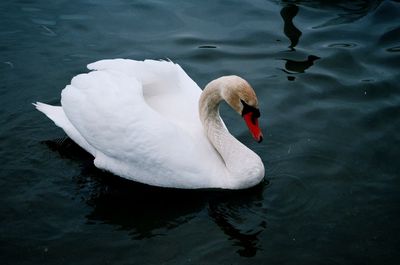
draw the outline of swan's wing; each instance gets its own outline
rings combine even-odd
[[[184,71],[179,65],[168,61],[157,61],[153,60],[137,61],[125,59],[114,59],[112,60],[102,60],[88,65],[89,70],[116,71],[133,77],[141,83],[143,92],[143,97],[147,105],[171,122],[173,122],[184,129],[188,124],[197,123],[199,119],[198,114],[198,101],[202,90],[198,86]]]
[[[202,137],[200,121],[193,121],[185,126],[185,130],[167,118],[170,113],[164,116],[146,102],[150,99],[144,97],[144,88],[152,83],[143,76],[152,76],[154,84],[162,83],[162,79],[157,81],[155,73],[140,73],[137,77],[131,72],[112,61],[108,61],[111,65],[103,68],[105,61],[88,66],[99,70],[74,77],[69,85],[63,90],[61,102],[64,111],[68,119],[86,141],[96,149],[95,156],[95,162],[96,166],[113,172],[121,176],[154,185],[167,186],[178,186],[183,183],[190,186],[191,175],[196,176],[203,174],[194,162],[201,160],[204,153],[196,154],[196,141],[188,130],[198,137]],[[178,113],[192,112],[186,118],[197,114],[197,101],[194,115],[192,106],[185,110],[185,104],[180,105]],[[164,94],[166,99],[170,99],[172,93],[178,93],[182,98],[185,93],[172,92]],[[167,183],[157,176],[162,176],[168,179]],[[169,109],[175,109],[176,105],[169,105]],[[178,179],[185,175],[185,182]],[[179,81],[179,69],[175,73]],[[187,94],[194,95],[196,94],[192,91]],[[187,102],[194,99],[186,98]],[[182,88],[177,85],[178,91]],[[177,174],[177,168],[181,174]],[[179,82],[188,82],[180,80]]]

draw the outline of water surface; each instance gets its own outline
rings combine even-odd
[[[217,3],[193,1],[61,1],[6,0],[0,3],[0,177],[0,259],[2,264],[399,264],[400,178],[399,154],[400,136],[400,94],[398,80],[400,76],[400,3],[396,1],[221,1]],[[86,64],[105,58],[168,58],[180,64],[201,87],[218,76],[232,74],[243,76],[253,85],[259,98],[264,142],[258,144],[253,141],[240,117],[226,106],[222,107],[222,114],[231,132],[261,156],[266,168],[266,180],[255,188],[237,192],[215,191],[191,191],[155,188],[127,181],[96,169],[92,164],[92,158],[67,139],[62,131],[33,109],[31,102],[40,101],[59,105],[60,92],[73,76],[85,71]]]

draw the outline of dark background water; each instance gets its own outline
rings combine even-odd
[[[58,1],[2,0],[0,7],[0,264],[400,264],[400,208],[400,167],[399,163],[400,129],[400,94],[398,81],[400,77],[400,3],[396,1],[220,1],[104,1],[98,0]],[[152,58],[169,58],[180,64],[200,86],[223,74],[238,74],[249,80],[259,97],[265,141],[260,144],[253,142],[240,118],[225,106],[222,111],[229,129],[262,157],[266,168],[266,181],[252,189],[238,192],[173,190],[154,188],[127,181],[95,169],[89,156],[69,141],[58,141],[64,137],[63,132],[32,107],[31,102],[40,101],[58,105],[61,91],[74,75],[86,71],[85,64],[101,59],[118,57],[137,59]]]

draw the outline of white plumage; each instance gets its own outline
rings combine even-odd
[[[171,62],[150,60],[140,61],[115,59],[99,61],[88,65],[91,72],[74,77],[69,85],[62,91],[61,106],[52,106],[39,102],[35,104],[36,108],[48,116],[58,126],[62,128],[69,137],[84,149],[93,155],[95,166],[125,178],[155,186],[182,188],[227,188],[232,189],[245,188],[257,184],[264,177],[264,169],[260,157],[242,145],[231,151],[240,153],[242,147],[251,152],[250,156],[258,169],[257,176],[239,176],[227,168],[225,160],[215,148],[205,132],[199,117],[199,101],[202,91],[192,79],[184,72],[180,66]],[[216,132],[224,136],[228,131],[224,128],[225,132]]]

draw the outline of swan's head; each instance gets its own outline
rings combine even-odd
[[[257,97],[253,89],[247,81],[237,76],[226,76],[224,82],[225,86],[222,90],[222,96],[229,105],[239,114],[243,117],[253,137],[257,142],[261,142],[263,140],[263,136],[260,128],[258,123],[258,119],[260,116],[260,112],[258,106],[258,102]]]

